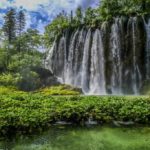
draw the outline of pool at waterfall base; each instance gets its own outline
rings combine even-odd
[[[41,133],[36,133],[32,135],[19,135],[19,133],[14,137],[4,138],[0,140],[0,150],[150,150],[150,127],[126,127],[104,126],[92,126],[88,127],[70,126],[56,125],[58,126],[53,126],[48,130]]]

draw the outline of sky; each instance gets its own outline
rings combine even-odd
[[[38,29],[40,32],[44,32],[44,27],[53,20],[56,16],[58,14],[64,10],[69,13],[71,12],[71,10],[75,11],[78,6],[81,6],[85,11],[85,8],[90,7],[88,6],[95,7],[98,5],[99,1],[100,0],[0,0],[0,25],[4,24],[3,23],[3,17],[6,13],[10,7],[12,7],[18,10],[21,9],[25,10],[26,12],[26,20],[27,18],[26,28],[30,28],[29,27]]]

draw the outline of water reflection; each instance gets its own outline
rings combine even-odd
[[[150,127],[127,128],[123,128],[101,127],[94,127],[90,128],[82,127],[57,126],[56,126],[43,133],[38,133],[33,135],[27,136],[19,136],[19,135],[14,138],[11,139],[1,140],[0,145],[0,150],[142,150],[149,150],[150,148]]]

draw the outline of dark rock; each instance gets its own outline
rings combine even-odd
[[[128,122],[120,121],[113,121],[114,125],[119,127],[122,126],[130,126],[136,124],[132,121],[126,121]]]
[[[60,85],[60,83],[57,78],[57,77],[53,75],[53,73],[49,70],[42,68],[33,68],[33,72],[34,70],[37,74],[38,72],[39,78],[40,76],[41,85],[42,87],[49,86]]]

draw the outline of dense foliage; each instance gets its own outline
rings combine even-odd
[[[63,31],[69,28],[77,28],[82,26],[86,27],[99,27],[101,23],[102,23],[105,21],[110,21],[113,17],[120,16],[133,16],[137,15],[138,16],[149,15],[150,13],[150,1],[148,0],[101,0],[99,6],[96,8],[90,8],[92,7],[87,8],[84,12],[80,6],[76,11],[74,16],[72,12],[71,13],[70,15],[69,15],[65,13],[64,12],[59,14],[46,28],[45,33],[45,37],[47,45],[50,45],[54,40],[57,34],[58,36],[63,33]]]
[[[148,0],[120,0],[122,1],[118,0],[110,0],[112,1],[106,0],[102,0],[101,4],[99,9],[98,9],[100,14],[103,20],[104,19],[109,19],[115,16],[124,15],[130,16],[131,15],[142,15],[149,14],[150,12],[150,7],[149,9],[150,3],[150,1]]]
[[[74,123],[83,124],[87,121],[90,116],[95,120],[96,120],[100,123],[109,123],[115,120],[118,121],[133,121],[136,123],[141,123],[150,124],[150,101],[149,97],[121,97],[105,96],[101,97],[91,96],[73,96],[63,97],[59,96],[51,97],[44,94],[38,93],[33,94],[29,93],[21,92],[14,89],[10,91],[11,95],[6,88],[0,88],[0,95],[0,107],[1,105],[0,114],[0,131],[5,134],[6,132],[19,130],[22,131],[31,131],[36,128],[41,128],[45,126],[49,126],[51,123],[55,123],[57,121],[65,121]]]
[[[29,28],[30,29],[25,30],[26,20],[25,12],[23,10],[19,11],[15,11],[14,9],[11,9],[5,14],[4,19],[4,24],[2,28],[0,30],[0,62],[0,85],[7,86],[14,86],[22,90],[28,91],[37,89],[38,88],[43,84],[41,83],[40,82],[40,75],[34,70],[37,68],[42,68],[43,66],[42,62],[43,56],[44,54],[40,52],[40,49],[42,45],[42,35],[40,35],[38,30],[33,29]]]

